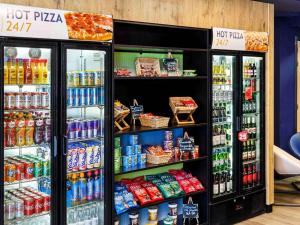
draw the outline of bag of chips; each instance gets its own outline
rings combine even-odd
[[[115,209],[117,214],[120,214],[126,211],[127,211],[128,207],[129,208],[127,204],[126,204],[122,195],[120,192],[115,192],[114,199],[115,205]]]
[[[204,189],[204,188],[200,181],[195,177],[190,177],[192,178],[188,178],[189,181],[194,187],[197,191],[203,191]]]
[[[159,178],[158,177],[157,175],[146,175],[145,180],[147,181],[151,181]]]
[[[133,194],[129,192],[126,190],[124,191],[123,192],[123,197],[125,202],[128,206],[130,208],[134,208],[138,207],[137,203],[134,198]]]
[[[173,189],[170,184],[164,183],[157,185],[158,189],[160,190],[164,197],[164,198],[168,198],[176,196],[175,195],[175,193]]]
[[[186,194],[188,194],[196,191],[196,190],[193,185],[188,181],[190,180],[184,179],[178,181],[179,184]]]
[[[174,191],[174,193],[177,197],[178,196],[185,194],[184,192],[177,181],[173,181],[169,182],[170,185]]]
[[[152,201],[145,188],[139,187],[141,188],[135,188],[133,192],[133,193],[138,200],[141,206],[142,205],[143,205],[151,203]]]
[[[149,182],[146,182],[142,184],[142,187],[144,187],[149,195],[152,201],[155,202],[164,200],[164,199],[161,193],[156,186]]]

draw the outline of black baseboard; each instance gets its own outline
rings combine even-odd
[[[272,213],[273,209],[273,204],[269,205],[266,205],[266,213]]]

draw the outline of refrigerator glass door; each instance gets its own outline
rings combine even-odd
[[[260,124],[261,122],[261,107],[260,96],[261,98],[260,86],[262,67],[263,57],[248,57],[244,56],[243,59],[242,98],[242,114],[241,129],[248,132],[248,140],[242,143],[242,165],[243,179],[242,178],[243,191],[248,190],[260,185],[261,179],[261,166],[260,162],[261,156],[261,132],[262,132]]]
[[[212,72],[213,86],[212,117],[213,121],[212,128],[212,145],[213,184],[213,197],[216,198],[227,195],[234,192],[233,180],[235,175],[233,173],[233,121],[233,106],[233,87],[235,75],[235,68],[236,58],[235,56],[221,55],[213,55],[213,61]]]
[[[50,224],[50,218],[51,186],[52,188],[50,167],[52,158],[51,159],[52,139],[51,132],[53,128],[51,123],[52,117],[51,110],[51,87],[54,75],[51,70],[52,61],[51,56],[52,48],[37,48],[8,46],[4,46],[4,113],[3,111],[4,120],[4,198],[4,224]]]
[[[104,71],[105,51],[97,50],[75,49],[66,49],[66,69],[67,99],[66,103],[67,113],[66,129],[67,139],[67,157],[66,161],[67,179],[67,191],[66,195],[67,213],[67,224],[104,224],[103,218],[104,218],[104,144]]]

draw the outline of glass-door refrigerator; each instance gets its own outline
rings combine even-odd
[[[57,192],[55,182],[55,170],[57,167],[57,138],[56,119],[57,117],[55,97],[56,83],[56,45],[50,42],[32,41],[20,39],[5,38],[0,44],[1,59],[0,60],[1,69],[0,84],[1,82],[0,103],[1,109],[0,124],[0,151],[1,155],[0,164],[0,172],[1,184],[0,193],[1,207],[0,224],[20,224],[24,225],[35,224],[41,224],[45,225],[57,223],[57,212],[54,205],[57,205]]]
[[[61,131],[63,135],[62,149],[62,193],[63,207],[62,220],[63,224],[92,224],[99,225],[111,223],[103,219],[109,219],[109,215],[104,215],[104,207],[108,208],[109,204],[104,204],[104,201],[111,202],[110,195],[111,191],[104,188],[112,176],[107,175],[110,171],[104,168],[110,168],[110,157],[107,156],[110,143],[110,114],[109,92],[110,54],[109,47],[98,44],[63,44],[61,52],[62,56],[62,74],[61,81],[62,85],[61,94],[62,109],[61,124]]]
[[[261,188],[264,183],[264,71],[263,67],[264,60],[263,55],[254,56],[253,54],[241,56],[241,63],[242,71],[241,69],[240,108],[241,112],[240,121],[240,131],[246,131],[248,136],[247,141],[240,142],[240,152],[239,156],[240,160],[240,188],[242,194],[248,193]]]
[[[212,194],[212,201],[214,202],[219,200],[228,198],[236,192],[236,186],[234,182],[237,176],[234,167],[236,163],[235,154],[235,143],[234,134],[235,130],[236,105],[234,99],[234,90],[236,87],[236,68],[237,58],[235,55],[223,54],[213,54],[212,57],[212,114],[212,124],[211,128],[212,138],[211,142],[212,144],[211,154],[212,162],[211,176]]]

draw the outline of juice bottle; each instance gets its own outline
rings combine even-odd
[[[92,174],[90,170],[88,173],[87,171],[87,195],[86,197],[87,201],[92,201],[93,199],[94,194],[92,193],[94,193],[93,188],[94,184]]]
[[[48,84],[49,83],[48,74],[48,70],[47,59],[43,59],[43,84]]]
[[[37,61],[38,73],[39,74],[38,77],[38,82],[39,84],[43,84],[43,69],[44,71],[43,67],[44,67],[43,61],[44,60],[40,59],[35,60]]]
[[[16,63],[17,75],[17,83],[20,84],[24,84],[24,75],[23,60],[21,59],[16,59]]]
[[[34,126],[35,122],[32,117],[32,114],[30,113],[28,113],[26,118],[25,121],[25,142],[27,146],[33,145],[34,143]]]
[[[71,180],[71,176],[68,176],[67,178],[66,185],[67,189],[66,194],[66,203],[67,207],[71,207],[72,205],[72,191]]]
[[[79,184],[79,195],[80,203],[82,204],[87,202],[87,182],[85,178],[84,173],[80,173]]]
[[[16,63],[15,59],[9,59],[7,63],[8,63],[7,66],[8,66],[8,70],[9,84],[16,84],[17,80],[16,77],[17,79],[16,68]]]
[[[16,144],[16,121],[14,113],[11,113],[8,118],[7,117],[6,124],[7,128],[5,134],[6,132],[6,143],[7,147],[14,147]]]
[[[21,112],[17,115],[16,124],[16,145],[19,146],[24,146],[26,142],[25,141],[25,121],[24,116],[22,112]]]
[[[44,138],[44,121],[42,117],[42,114],[41,113],[37,113],[35,118],[34,121],[35,125],[34,134],[34,143],[37,144],[41,144],[43,142]]]
[[[32,71],[30,66],[30,62],[29,59],[23,59],[24,76],[24,83],[27,84],[32,84]]]
[[[32,83],[35,84],[39,84],[39,75],[37,61],[36,59],[31,59],[30,63],[32,74]]]
[[[71,181],[72,198],[71,202],[73,207],[74,206],[75,206],[79,204],[80,203],[79,200],[79,183],[77,178],[77,174],[72,174]]]
[[[4,63],[4,84],[9,84],[9,81],[8,68],[7,58],[5,58]]]

